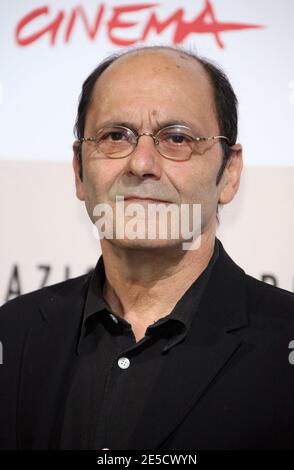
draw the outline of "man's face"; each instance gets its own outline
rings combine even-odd
[[[198,136],[209,136],[220,135],[214,105],[211,86],[205,72],[199,63],[180,53],[161,51],[145,51],[120,58],[107,69],[96,82],[86,120],[84,137],[94,136],[96,131],[110,123],[128,123],[131,128],[140,132],[155,132],[164,123],[172,121],[183,122]],[[188,161],[174,161],[166,159],[159,154],[150,136],[141,136],[134,152],[125,158],[117,159],[106,158],[98,154],[94,142],[85,142],[82,147],[83,169],[83,182],[79,180],[75,155],[74,164],[76,176],[77,196],[85,202],[88,213],[93,223],[98,219],[93,216],[93,208],[100,203],[111,204],[115,214],[116,195],[128,196],[134,194],[144,197],[153,197],[179,205],[184,204],[201,204],[202,233],[214,227],[217,206],[223,186],[222,181],[216,187],[216,177],[222,162],[222,153],[220,141],[215,141],[203,155],[193,155]],[[114,240],[112,243],[133,247],[152,247],[179,244],[182,240]]]

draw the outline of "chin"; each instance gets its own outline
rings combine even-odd
[[[126,238],[120,239],[114,238],[108,241],[117,247],[133,250],[158,250],[181,249],[183,241],[179,240],[165,239],[156,239],[152,240],[148,239],[134,239],[134,240]]]

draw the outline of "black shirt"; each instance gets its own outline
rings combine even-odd
[[[101,255],[92,274],[85,302],[82,326],[77,348],[77,356],[69,392],[66,400],[60,445],[60,449],[92,449],[96,450],[104,448],[123,450],[128,449],[128,443],[152,387],[164,364],[168,352],[184,340],[197,309],[206,286],[213,266],[219,254],[219,242],[216,237],[213,254],[206,268],[187,290],[170,313],[152,324],[146,329],[145,336],[137,342],[130,324],[112,310],[103,297],[103,286],[105,279],[104,263]]]

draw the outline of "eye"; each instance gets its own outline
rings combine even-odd
[[[132,139],[132,135],[131,130],[117,127],[119,128],[112,127],[114,128],[106,128],[101,131],[101,133],[98,133],[98,140],[100,141],[112,143],[118,142],[117,143],[129,141]]]
[[[163,130],[163,131],[160,135],[160,140],[166,144],[168,145],[179,146],[183,146],[191,144],[192,141],[193,143],[193,138],[187,134],[182,132],[183,131],[171,130]]]
[[[174,133],[176,134],[171,134],[169,138],[171,142],[177,144],[181,144],[185,143],[187,139],[185,135],[183,134],[178,134]]]

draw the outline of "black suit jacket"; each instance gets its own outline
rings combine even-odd
[[[234,263],[220,243],[220,254],[211,274],[208,285],[185,341],[171,349],[166,363],[141,416],[129,444],[129,449],[294,449],[294,366],[291,362],[289,343],[294,339],[294,294],[259,281],[248,275]],[[3,362],[0,366],[0,449],[55,449],[59,447],[58,442],[65,399],[71,378],[86,291],[90,278],[88,274],[23,295],[2,306],[0,310],[0,340],[3,346]]]

